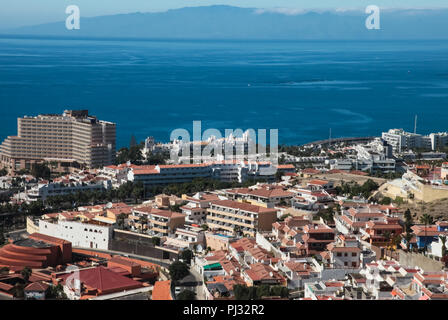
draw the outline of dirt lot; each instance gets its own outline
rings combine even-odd
[[[358,175],[354,174],[338,173],[333,173],[331,174],[319,174],[312,177],[314,178],[310,178],[303,180],[306,182],[314,179],[318,179],[329,180],[334,181],[335,186],[339,186],[343,182],[348,182],[352,181],[356,182],[361,185],[367,181],[369,179],[370,179],[381,185],[387,181],[386,179]]]
[[[423,202],[415,203],[410,203],[400,206],[405,210],[409,208],[413,216],[415,222],[419,222],[419,217],[426,213],[432,216],[436,220],[448,220],[448,198],[446,199],[438,200],[427,203],[421,203]]]

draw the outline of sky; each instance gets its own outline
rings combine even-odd
[[[51,22],[63,21],[66,19],[65,8],[70,5],[76,5],[80,8],[81,16],[87,17],[136,12],[157,12],[190,6],[223,5],[257,8],[283,8],[306,9],[343,8],[343,9],[364,8],[370,5],[376,5],[382,8],[448,8],[448,0],[3,0],[0,9],[0,29],[5,29]]]

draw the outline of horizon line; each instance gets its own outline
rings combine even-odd
[[[232,5],[218,4],[214,5],[198,5],[186,6],[175,8],[171,8],[163,10],[149,11],[140,11],[120,12],[109,14],[86,16],[82,17],[85,19],[92,19],[102,17],[107,17],[123,15],[142,14],[154,14],[167,13],[171,11],[176,11],[184,9],[221,7],[234,8],[253,10],[255,14],[270,14],[288,15],[292,16],[297,15],[301,15],[313,12],[317,13],[334,12],[339,13],[356,12],[360,12],[364,13],[364,6],[343,8],[339,7],[317,8],[282,7],[248,7]],[[410,6],[402,7],[380,7],[382,10],[391,12],[394,11],[417,10],[430,10],[434,11],[443,10],[448,10],[448,4],[446,7],[434,6],[428,6],[414,7]],[[29,25],[23,25],[10,28],[0,28],[0,32],[5,32],[23,28],[38,26],[49,24],[64,22],[64,20],[53,21],[55,20]],[[291,9],[291,12],[286,11]]]

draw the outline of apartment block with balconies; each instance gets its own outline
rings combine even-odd
[[[238,230],[244,234],[254,237],[257,231],[270,231],[272,228],[272,223],[276,222],[277,213],[276,209],[271,209],[246,203],[228,200],[219,200],[217,201],[212,201],[210,206],[207,210],[207,216],[206,221],[210,229],[221,231],[228,234],[232,234]]]
[[[17,136],[8,136],[0,146],[0,166],[7,169],[12,173],[22,169],[30,169],[34,163],[51,162],[77,163],[90,168],[100,167],[112,164],[115,158],[116,150],[116,124],[99,120],[95,117],[89,115],[87,110],[72,111],[67,109],[62,115],[51,114],[32,117],[26,116],[18,119],[17,128]]]

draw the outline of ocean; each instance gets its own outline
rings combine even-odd
[[[202,129],[216,128],[222,132],[226,129],[279,129],[279,143],[298,144],[328,138],[331,127],[332,137],[377,136],[391,127],[414,131],[414,116],[418,115],[417,133],[448,131],[448,41],[389,41],[385,42],[351,41],[310,41],[298,42],[276,41],[136,41],[25,39],[0,38],[0,139],[17,134],[17,117],[42,113],[61,113],[65,109],[87,109],[99,118],[117,123],[117,147],[128,146],[132,134],[140,141],[151,135],[160,141],[169,141],[171,130],[182,127],[192,132],[192,120],[202,120]]]

